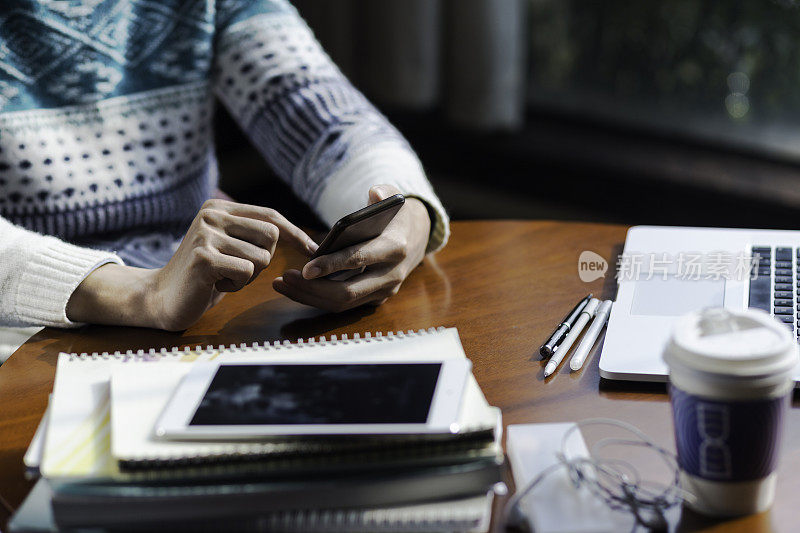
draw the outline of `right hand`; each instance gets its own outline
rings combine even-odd
[[[201,208],[175,254],[162,269],[148,270],[110,264],[93,271],[74,292],[67,306],[67,315],[71,321],[152,327],[174,331],[185,329],[197,321],[204,312],[218,302],[224,293],[238,291],[249,283],[270,264],[278,239],[284,240],[309,257],[316,251],[317,245],[310,237],[273,209],[221,200],[208,200]],[[130,315],[120,310],[119,295],[129,297]]]

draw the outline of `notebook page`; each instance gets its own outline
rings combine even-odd
[[[110,410],[108,377],[115,362],[105,361],[83,361],[79,364],[71,363],[67,354],[59,354],[55,384],[50,404],[43,459],[39,469],[45,477],[63,477],[111,474],[115,469],[114,462],[109,459],[110,441]]]
[[[44,443],[49,411],[49,405],[45,410],[27,450],[23,458],[23,462],[26,468],[30,471],[34,470],[38,473],[44,451]]]
[[[110,449],[111,442],[110,427],[110,376],[115,366],[131,364],[131,361],[154,363],[167,359],[187,361],[208,360],[215,353],[178,352],[163,354],[152,353],[140,356],[122,354],[90,356],[59,353],[54,387],[48,409],[43,455],[40,470],[43,476],[52,478],[61,477],[110,476],[117,473],[116,462],[111,460]]]

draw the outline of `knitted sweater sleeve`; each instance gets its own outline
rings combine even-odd
[[[72,293],[86,276],[99,266],[110,262],[121,263],[120,259],[112,253],[74,246],[54,237],[46,236],[26,230],[0,218],[0,287],[0,326],[46,326],[67,327],[81,325],[71,322],[66,315],[66,305]]]
[[[221,3],[217,33],[214,82],[216,93],[280,177],[330,225],[342,216],[366,205],[370,186],[382,183],[394,185],[407,196],[418,198],[426,204],[433,223],[427,251],[436,251],[446,244],[449,233],[448,216],[425,176],[421,163],[402,135],[347,80],[324,52],[305,23],[288,3],[275,0],[229,0]]]

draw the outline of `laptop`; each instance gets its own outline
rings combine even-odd
[[[706,307],[717,306],[738,311],[752,306],[765,310],[782,322],[798,339],[798,308],[800,285],[800,231],[677,227],[635,226],[628,231],[623,252],[617,260],[618,293],[609,320],[599,363],[600,375],[605,379],[637,381],[667,381],[668,370],[662,359],[662,352],[671,333],[673,324],[679,316]],[[795,371],[795,383],[800,382],[800,367]]]

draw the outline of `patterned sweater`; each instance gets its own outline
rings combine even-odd
[[[208,199],[218,181],[211,118],[216,97],[225,105],[279,176],[328,223],[365,205],[369,186],[387,182],[424,201],[433,217],[429,252],[442,247],[448,236],[448,218],[425,176],[419,160],[396,129],[346,80],[322,50],[294,8],[282,0],[3,0],[0,6],[0,325],[71,325],[65,314],[66,303],[77,285],[96,267],[110,261],[155,268],[167,263],[204,200]]]

